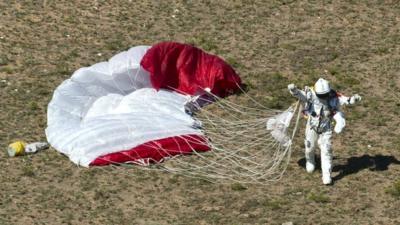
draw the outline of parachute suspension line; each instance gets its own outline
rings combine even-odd
[[[178,147],[173,151],[182,152],[179,143],[184,143],[192,149],[191,157],[169,154],[164,163],[141,167],[135,167],[147,170],[166,171],[213,182],[226,183],[236,182],[241,183],[253,183],[264,184],[281,179],[290,161],[292,142],[297,130],[301,111],[299,102],[285,111],[274,110],[263,107],[252,107],[244,106],[217,96],[210,92],[195,99],[207,103],[213,103],[210,110],[208,106],[198,106],[192,117],[201,124],[201,131],[208,139],[200,140],[183,135],[172,137]],[[286,133],[287,141],[278,140],[274,135],[274,130],[268,130],[267,125],[271,119],[277,119],[281,115],[288,117],[289,123],[295,112],[298,112],[296,121],[291,123],[292,134],[288,135],[289,124],[283,127],[283,123],[277,125],[282,135]],[[145,146],[165,154],[171,152],[161,146],[157,146],[148,142]],[[200,152],[191,146],[197,144],[208,145],[212,151]],[[258,106],[263,106],[249,95],[245,94],[241,96],[248,98]],[[121,172],[130,172],[125,170],[128,165],[124,163],[123,167],[115,167]],[[160,124],[160,129],[176,130]],[[140,164],[133,156],[131,161],[135,164]],[[144,165],[149,165],[149,162],[143,162]],[[177,92],[183,93],[178,90],[171,88]]]
[[[294,112],[295,112],[297,111],[297,115],[295,125],[292,133],[291,140],[293,140],[296,134],[298,127],[299,121],[301,116],[302,108],[302,104],[301,106],[300,101],[297,101],[296,103]],[[290,144],[292,144],[291,142]]]
[[[292,150],[292,146],[294,138],[297,132],[300,119],[302,110],[302,106],[300,103],[300,101],[297,101],[295,105],[295,108],[294,113],[297,111],[296,121],[295,121],[291,137],[289,144],[285,150],[285,154],[282,155],[285,156],[286,156],[286,161],[284,166],[285,170],[282,170],[278,177],[277,176],[277,180],[280,180],[282,177],[290,161]]]
[[[141,67],[139,64],[137,71],[136,69],[136,73],[135,74],[132,78],[132,70],[128,70],[128,76],[131,83],[133,87],[137,86],[134,84],[136,84],[135,82],[137,79],[137,77],[140,71]],[[127,68],[130,65],[126,65]],[[129,64],[128,62],[125,63]]]

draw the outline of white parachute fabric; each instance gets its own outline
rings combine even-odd
[[[291,141],[291,137],[288,136],[287,129],[288,129],[290,125],[290,121],[291,121],[295,111],[294,107],[290,107],[289,109],[282,113],[272,117],[271,118],[267,120],[267,122],[266,126],[267,130],[271,131],[271,135],[282,145],[284,146],[288,146],[289,145]]]
[[[190,97],[178,93],[164,90],[157,91],[151,87],[148,73],[140,67],[140,61],[149,46],[139,46],[118,54],[106,62],[101,62],[89,67],[78,69],[71,78],[63,82],[55,91],[52,99],[48,107],[48,126],[46,130],[46,135],[49,142],[54,148],[68,156],[75,163],[86,167],[97,157],[118,151],[130,149],[135,146],[154,140],[175,136],[191,134],[200,135],[201,131],[193,127],[195,120],[185,113],[184,105]]]

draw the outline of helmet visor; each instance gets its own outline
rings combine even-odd
[[[316,92],[316,96],[321,99],[325,99],[329,98],[330,94],[330,92],[322,94],[317,94]]]

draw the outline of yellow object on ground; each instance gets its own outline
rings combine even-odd
[[[25,149],[26,143],[21,141],[17,141],[10,144],[7,149],[8,153],[9,156],[12,157],[17,156],[24,155],[25,151]]]

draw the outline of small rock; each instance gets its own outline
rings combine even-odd
[[[206,206],[201,209],[205,211],[205,212],[218,211],[221,209],[220,207],[216,206]]]
[[[249,214],[245,213],[246,214],[241,214],[240,217],[243,218],[249,218]]]
[[[373,146],[371,145],[367,145],[368,148],[371,148]]]
[[[212,207],[208,206],[206,206],[202,208],[203,211],[208,212],[212,211]]]
[[[102,56],[102,53],[97,53],[97,56]]]
[[[293,222],[289,221],[290,222],[285,222],[281,224],[283,225],[293,225]]]
[[[252,218],[259,217],[262,215],[262,211],[259,209],[258,211],[257,209],[254,211],[249,213],[249,214]]]

